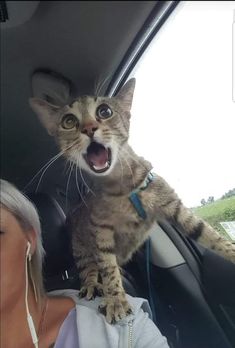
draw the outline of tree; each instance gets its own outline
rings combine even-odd
[[[210,196],[207,201],[207,203],[213,203],[214,201],[214,196]]]
[[[224,194],[221,198],[223,199],[231,197],[235,195],[235,188],[234,188],[230,190]]]
[[[201,204],[202,206],[206,205],[206,202],[204,198],[201,200]]]

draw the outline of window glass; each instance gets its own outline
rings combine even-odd
[[[235,1],[194,2],[190,1],[180,3],[156,37],[132,74],[137,80],[136,88],[132,110],[132,120],[130,134],[130,143],[136,152],[152,162],[155,172],[164,177],[175,190],[186,206],[194,209],[196,213],[204,218],[228,238],[233,237],[225,231],[233,230],[235,242],[235,223],[230,223],[235,221],[235,103],[232,97],[232,24],[234,19]]]

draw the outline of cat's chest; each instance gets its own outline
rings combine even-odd
[[[118,196],[107,195],[103,195],[100,197],[99,204],[95,203],[93,206],[93,212],[96,212],[99,216],[103,215],[103,219],[111,219],[112,222],[121,225],[126,224],[132,222],[137,223],[143,220],[143,215],[142,217],[138,208],[139,206],[146,214],[146,218],[152,218],[153,213],[155,209],[155,196],[154,191],[150,189],[146,189],[145,191],[141,191],[135,194],[137,204],[135,204],[131,198],[131,193]]]

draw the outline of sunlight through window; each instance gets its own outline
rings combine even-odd
[[[235,104],[232,97],[232,32],[235,1],[213,2],[206,1],[200,2],[189,1],[181,3],[153,41],[132,75],[136,77],[137,83],[132,111],[130,142],[136,152],[152,162],[155,172],[164,177],[176,191],[186,206],[191,207],[201,206],[203,198],[207,203],[209,199],[218,200],[225,194],[235,188]],[[232,203],[235,215],[235,198]]]

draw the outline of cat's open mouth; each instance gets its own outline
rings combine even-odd
[[[84,159],[91,169],[93,171],[96,173],[102,173],[108,170],[111,164],[111,152],[110,148],[105,148],[102,144],[95,142],[91,142],[87,149],[87,153],[83,155]]]

